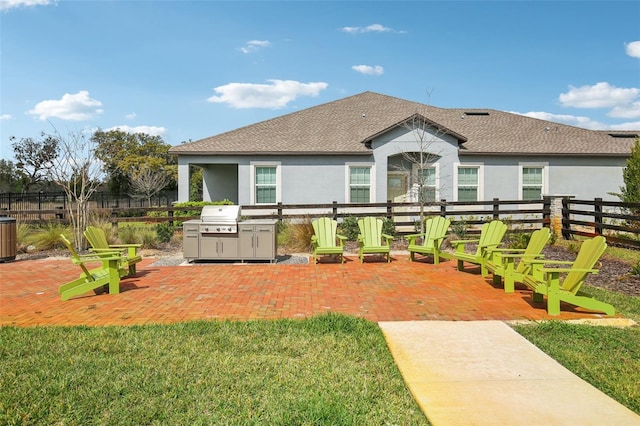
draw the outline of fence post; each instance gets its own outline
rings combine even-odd
[[[570,220],[569,207],[570,197],[562,197],[562,235],[565,240],[571,239],[570,226],[571,228]]]
[[[542,220],[543,218],[542,227],[546,227],[551,229],[551,197],[547,196],[543,196],[543,207]]]
[[[499,218],[499,199],[497,198],[493,198],[493,218],[494,220],[498,220]]]
[[[283,221],[283,213],[282,202],[278,202],[278,206],[277,210],[278,218],[280,221]]]
[[[168,210],[169,224],[169,226],[173,227],[174,224],[173,219],[174,213],[172,209],[170,210]]]
[[[447,214],[447,209],[446,211],[447,203],[446,199],[441,199],[440,202],[440,216],[446,218]]]
[[[595,222],[594,226],[595,234],[599,235],[603,235],[603,228],[602,205],[602,198],[594,198],[594,222]]]
[[[387,200],[387,207],[386,205],[387,213],[387,219],[392,219],[393,215],[392,214],[392,202],[391,200]]]
[[[333,220],[337,220],[338,215],[337,202],[338,201],[333,201],[332,204],[332,212]]]

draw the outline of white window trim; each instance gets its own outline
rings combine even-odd
[[[461,163],[457,162],[453,164],[454,175],[453,194],[454,201],[458,201],[458,168],[474,168],[478,169],[478,201],[484,201],[484,163]]]
[[[345,163],[345,197],[346,203],[351,203],[350,190],[350,169],[353,167],[366,167],[370,168],[370,198],[369,203],[375,203],[376,197],[376,178],[375,180],[376,172],[375,163]]]
[[[524,200],[523,195],[523,168],[542,168],[542,182],[541,195],[547,194],[549,193],[548,178],[549,162],[538,162],[534,163],[528,162],[519,162],[518,175],[518,200]]]
[[[435,168],[435,201],[440,201],[440,163],[435,163],[425,168]],[[413,187],[411,189],[412,194],[411,195],[413,201],[417,202],[419,199],[417,191],[418,191],[418,184],[414,183]],[[413,168],[412,172],[413,176],[418,176],[418,165],[413,164],[412,168]]]
[[[257,203],[256,198],[256,185],[255,181],[256,173],[256,167],[276,167],[276,203],[282,202],[281,193],[281,188],[282,184],[281,175],[281,162],[271,162],[251,161],[250,164],[250,195],[251,205],[270,204],[268,203]]]

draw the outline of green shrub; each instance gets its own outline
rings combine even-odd
[[[525,249],[528,245],[531,238],[531,234],[529,233],[513,231],[509,233],[506,246],[512,249]]]
[[[352,216],[347,216],[349,217],[344,218],[341,224],[339,233],[344,236],[351,241],[356,241],[359,234],[359,229],[356,217]]]
[[[69,227],[65,225],[53,222],[34,228],[32,231],[31,235],[26,238],[27,245],[34,245],[37,250],[48,250],[58,248],[64,248],[64,244],[60,241],[60,234],[65,235],[68,239],[72,240],[71,231]]]
[[[395,236],[396,234],[395,223],[394,225],[393,219],[389,218],[384,218],[383,221],[383,226],[382,231],[383,233],[391,236]]]
[[[167,223],[161,223],[156,226],[156,232],[158,241],[162,243],[166,243],[170,242],[174,234],[176,227]]]
[[[461,239],[465,239],[467,235],[468,226],[467,222],[463,219],[462,220],[456,221],[452,221],[450,226],[452,234],[457,236],[457,237]]]
[[[640,260],[636,265],[632,266],[631,269],[630,273],[633,275],[638,276],[640,276]]]
[[[123,226],[118,229],[118,236],[120,240],[123,244],[138,244],[142,243],[142,238],[138,228],[131,226]]]
[[[152,228],[143,228],[138,230],[140,237],[140,241],[144,249],[145,248],[159,248],[157,234]]]

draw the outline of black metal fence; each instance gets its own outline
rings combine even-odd
[[[64,192],[60,191],[58,192],[41,192],[19,193],[0,193],[0,210],[10,211],[15,210],[23,211],[28,210],[53,210],[57,209],[66,210],[68,200]],[[130,196],[121,194],[114,194],[103,192],[95,192],[90,199],[90,208],[138,208],[149,207],[149,200],[142,198],[134,198]],[[151,198],[151,206],[161,207],[162,206],[169,206],[177,200],[177,191],[159,193]]]

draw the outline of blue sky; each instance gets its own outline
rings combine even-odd
[[[172,145],[198,139],[368,90],[440,107],[499,109],[592,129],[640,129],[640,1],[409,1],[283,1],[100,1],[0,0],[0,131],[1,158],[11,159],[13,154],[8,137],[37,137],[41,131],[62,133],[117,128],[156,134]]]

